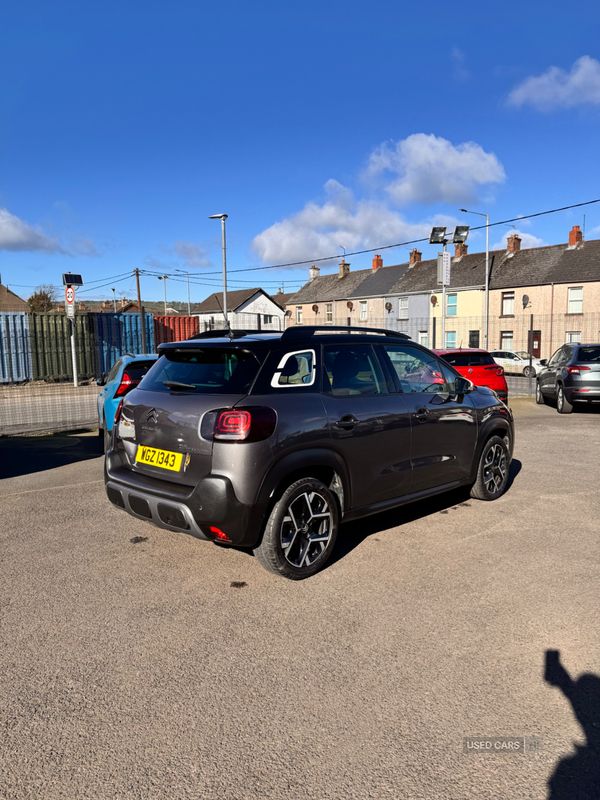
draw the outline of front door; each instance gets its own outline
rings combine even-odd
[[[357,508],[409,494],[411,478],[411,421],[403,396],[396,394],[386,379],[373,347],[369,345],[339,344],[324,347],[323,402],[327,415],[333,446],[347,466],[350,477],[350,507]]]
[[[528,338],[528,351],[534,358],[539,359],[541,356],[541,331],[539,330],[529,331]]]
[[[379,345],[389,360],[390,369],[394,370],[402,395],[410,413],[412,425],[412,440],[411,461],[413,472],[410,492],[414,493],[464,479],[470,475],[477,437],[477,420],[475,410],[468,395],[456,395],[454,383],[457,376],[452,370],[439,362],[428,351],[409,345]]]

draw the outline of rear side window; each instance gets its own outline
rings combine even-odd
[[[280,387],[300,386],[311,385],[315,382],[316,363],[315,350],[307,350],[287,353],[283,355],[277,366],[277,369],[271,381],[271,386],[275,388]]]
[[[580,347],[577,356],[577,361],[583,363],[600,363],[600,346],[596,346],[592,347]]]
[[[259,369],[259,363],[251,352],[239,349],[217,348],[213,347],[204,349],[180,348],[168,349],[148,372],[139,387],[143,390],[167,392],[172,391],[172,387],[165,386],[163,382],[176,382],[187,386],[182,391],[196,392],[200,394],[246,394],[250,387]]]
[[[464,367],[483,366],[494,365],[495,362],[491,355],[484,353],[466,353],[447,353],[442,356],[443,360],[452,366],[457,367]]]

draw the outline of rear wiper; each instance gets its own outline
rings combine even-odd
[[[196,390],[196,386],[194,385],[176,381],[164,381],[163,385],[170,389],[179,390]]]

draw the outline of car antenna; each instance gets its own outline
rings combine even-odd
[[[227,335],[230,340],[230,342],[233,341],[234,337],[228,318],[226,318],[221,304],[218,297],[218,293],[215,293],[215,297],[221,311],[223,315],[227,329]]]

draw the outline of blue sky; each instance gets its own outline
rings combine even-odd
[[[233,272],[267,265],[337,256],[322,266],[322,274],[335,269],[338,254],[406,241],[426,235],[432,224],[480,224],[480,218],[459,213],[460,206],[489,213],[492,222],[600,197],[598,141],[600,117],[600,7],[590,3],[440,3],[306,1],[297,4],[277,2],[137,2],[92,4],[24,1],[0,13],[1,120],[0,133],[0,272],[3,283],[26,298],[39,283],[60,284],[63,271],[82,272],[87,297],[134,296],[133,268],[176,275],[176,269],[193,272],[192,302],[218,289],[221,264],[220,224],[207,216],[227,212],[229,288],[297,289],[308,277],[308,264],[299,268]],[[525,247],[564,242],[572,225],[586,223],[586,238],[600,238],[600,204],[517,223]],[[153,274],[142,276],[143,299],[162,299],[162,285]],[[385,266],[406,261],[410,247],[382,251]],[[167,283],[169,301],[186,299],[185,283]],[[490,230],[491,246],[515,230],[506,225]],[[348,257],[353,269],[370,267],[372,254]],[[469,239],[470,252],[484,249],[485,235],[474,232]],[[423,257],[432,257],[438,248],[424,244]]]

